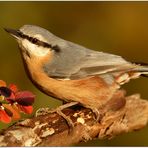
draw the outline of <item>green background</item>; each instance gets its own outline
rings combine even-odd
[[[3,27],[13,28],[17,29],[26,24],[31,24],[38,25],[49,30],[53,33],[60,37],[82,45],[92,49],[111,53],[120,55],[131,61],[139,61],[148,62],[148,2],[0,2],[0,79],[4,80],[8,83],[15,83],[23,90],[30,90],[36,94],[36,100],[34,106],[35,111],[40,107],[55,107],[61,104],[61,102],[47,96],[42,93],[37,89],[33,85],[27,77],[24,69],[16,41],[3,30]],[[148,134],[148,127],[146,127],[142,130],[121,135],[111,140],[102,140],[104,141],[97,140],[79,144],[79,146],[148,146],[148,142],[147,138]],[[148,79],[143,77],[139,79],[130,81],[131,82],[123,86],[128,90],[128,95],[135,93],[140,93],[143,99],[148,99]],[[2,129],[8,125],[0,124]]]

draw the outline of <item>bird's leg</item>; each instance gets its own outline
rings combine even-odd
[[[51,110],[50,108],[41,108],[36,111],[36,116],[44,115],[47,114],[54,113],[55,112],[61,116],[65,119],[69,126],[70,127],[74,127],[74,125],[71,119],[62,112],[62,110],[67,108],[78,104],[78,102],[70,102],[65,104],[64,104],[60,106],[55,109]]]
[[[57,115],[58,114],[65,119],[65,120],[70,128],[73,128],[74,126],[74,125],[71,119],[69,118],[71,117],[66,116],[59,107],[58,109],[57,107],[56,113],[57,111]]]
[[[95,116],[95,120],[98,122],[100,118],[100,112],[97,108],[87,107],[90,108],[92,112],[93,112]]]

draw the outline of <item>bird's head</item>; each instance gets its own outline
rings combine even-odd
[[[5,28],[5,31],[11,34],[17,41],[22,52],[27,55],[30,56],[43,57],[51,53],[52,51],[59,52],[60,49],[59,48],[56,44],[58,39],[58,37],[57,37],[45,29],[42,28],[37,26],[29,25],[25,25],[18,30],[13,29]]]

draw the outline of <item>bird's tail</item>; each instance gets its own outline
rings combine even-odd
[[[137,67],[133,70],[136,72],[138,72],[142,75],[140,76],[148,77],[148,63],[140,62],[135,62],[133,63],[137,65]]]
[[[129,82],[130,79],[135,79],[139,77],[139,76],[148,77],[148,63],[138,62],[134,62],[133,64],[134,68],[132,68],[122,73],[118,76],[116,78],[116,82],[120,84],[121,85],[126,83]]]

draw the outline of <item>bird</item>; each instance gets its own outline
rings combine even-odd
[[[104,51],[96,51],[77,44],[63,39],[57,36],[45,29],[41,27],[34,25],[23,25],[20,29],[16,29],[4,28],[6,32],[10,33],[14,37],[18,43],[20,51],[23,61],[26,72],[29,78],[36,87],[41,91],[46,94],[55,98],[63,101],[72,105],[79,104],[87,108],[91,109],[96,113],[101,107],[106,105],[117,93],[121,86],[126,83],[131,79],[139,78],[140,75],[144,75],[148,74],[148,66],[143,64],[130,62],[121,57],[121,56],[103,52]]]

